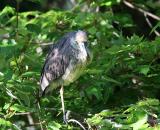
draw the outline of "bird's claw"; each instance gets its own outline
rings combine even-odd
[[[63,115],[63,120],[65,124],[68,124],[69,118],[71,111],[67,110]]]
[[[68,121],[65,113],[63,116],[63,122],[66,124],[68,124]]]

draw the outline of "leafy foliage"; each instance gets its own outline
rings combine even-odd
[[[160,115],[159,91],[160,77],[160,67],[159,63],[160,57],[160,38],[158,37],[151,41],[135,32],[131,37],[126,37],[121,30],[117,29],[113,26],[113,21],[119,21],[121,28],[136,27],[129,13],[123,12],[116,14],[112,11],[112,7],[119,6],[121,1],[117,0],[102,0],[98,1],[89,1],[91,2],[81,1],[71,10],[59,10],[53,9],[46,12],[32,11],[22,12],[18,12],[18,16],[15,8],[7,6],[0,12],[0,98],[0,128],[5,130],[10,128],[13,129],[22,129],[28,126],[40,129],[40,123],[45,128],[49,130],[72,129],[79,129],[79,127],[72,124],[66,125],[62,122],[62,117],[61,106],[58,89],[53,92],[54,93],[41,99],[40,110],[35,102],[39,84],[40,72],[51,40],[53,44],[63,35],[67,32],[80,29],[88,31],[90,46],[94,56],[92,62],[88,67],[85,72],[76,82],[65,88],[65,102],[66,108],[78,114],[77,116],[86,120],[84,124],[88,124],[87,128],[103,130],[109,129],[144,130],[160,129],[159,123]],[[99,7],[106,7],[105,13],[100,11],[98,12],[94,11]],[[146,2],[146,7],[151,7],[157,9],[150,0],[151,5]],[[85,4],[88,6],[88,12],[81,11]],[[151,30],[152,34],[159,25],[158,25]]]

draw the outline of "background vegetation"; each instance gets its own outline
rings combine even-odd
[[[160,93],[160,37],[159,27],[160,15],[160,0],[102,0],[58,0],[54,1],[50,0],[0,0],[0,92],[0,130],[36,130],[40,129],[55,130],[77,130],[82,128],[75,123],[63,124],[61,106],[59,95],[59,89],[55,90],[52,95],[49,95],[40,100],[40,110],[35,102],[39,85],[40,72],[50,45],[53,44],[66,33],[75,30],[81,29],[87,31],[89,36],[90,46],[94,56],[92,63],[88,67],[83,75],[75,82],[69,86],[65,87],[65,104],[67,109],[71,111],[71,118],[78,120],[86,129],[97,130],[160,130]]]

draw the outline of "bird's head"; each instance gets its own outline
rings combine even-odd
[[[87,36],[86,32],[78,30],[75,35],[75,40],[77,43],[78,44],[84,43],[85,45],[87,42]]]
[[[75,32],[74,37],[72,37],[71,41],[71,45],[76,49],[81,50],[85,49],[87,45],[87,36],[86,32],[79,30]]]

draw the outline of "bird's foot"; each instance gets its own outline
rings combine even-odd
[[[63,122],[66,124],[68,124],[68,121],[66,117],[66,114],[64,114],[63,117]]]
[[[63,115],[63,122],[66,124],[68,124],[69,118],[71,111],[67,110]]]

